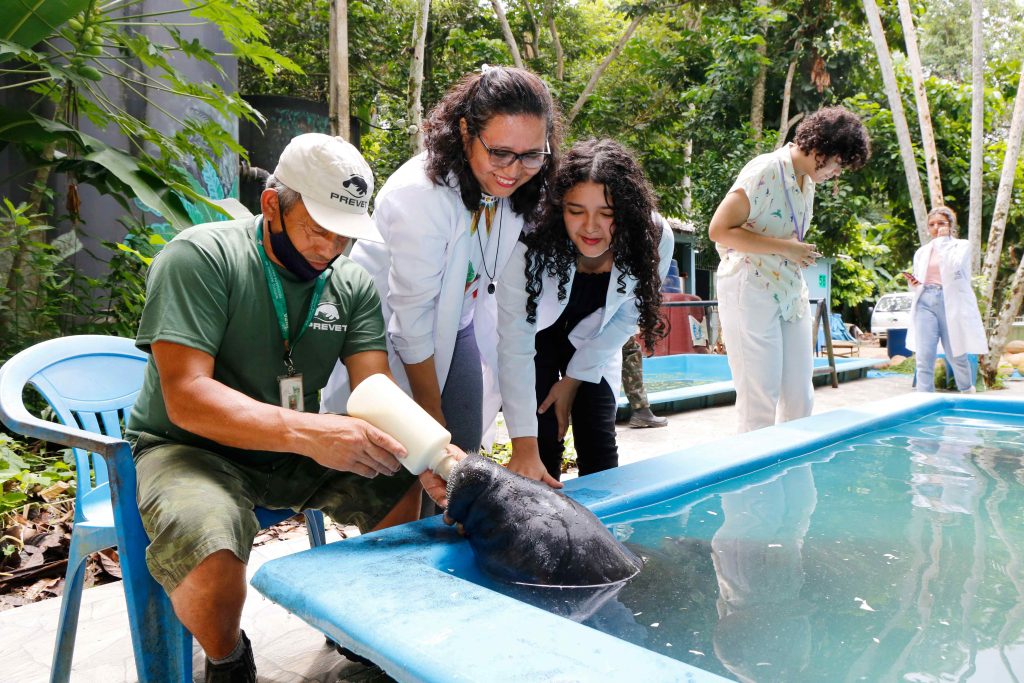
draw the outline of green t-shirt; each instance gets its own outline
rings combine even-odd
[[[214,379],[261,402],[280,406],[279,376],[286,374],[283,342],[256,244],[257,225],[262,226],[262,216],[243,220],[206,224],[185,230],[168,243],[152,263],[147,280],[147,298],[136,341],[137,346],[148,353],[154,341],[174,342],[214,356]],[[341,255],[333,265],[333,273],[328,277],[313,320],[293,350],[292,357],[296,370],[303,375],[304,405],[307,412],[319,411],[319,394],[338,360],[363,351],[385,351],[384,328],[379,297],[369,274],[360,266]],[[279,453],[237,449],[220,445],[175,426],[168,417],[156,368],[152,356],[147,366],[143,386],[128,421],[129,433],[145,432],[166,440],[200,446],[250,464],[267,464],[283,456]],[[306,320],[316,281],[303,282],[273,263],[279,275],[286,299],[292,341]]]

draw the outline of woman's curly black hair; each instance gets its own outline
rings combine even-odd
[[[550,184],[558,163],[558,151],[561,141],[561,120],[559,111],[547,87],[540,78],[528,70],[510,67],[489,67],[482,73],[469,73],[449,90],[431,111],[423,125],[427,155],[426,170],[428,177],[437,185],[447,184],[450,172],[456,176],[463,203],[471,212],[480,206],[481,186],[469,167],[459,123],[465,119],[469,135],[477,136],[496,115],[531,115],[540,117],[546,124],[547,140],[551,154],[546,163],[529,181],[515,191],[511,198],[512,209],[519,215],[530,218],[538,206],[544,191]]]
[[[604,186],[605,195],[613,211],[614,231],[611,241],[614,265],[621,271],[617,283],[618,293],[626,294],[626,276],[637,279],[635,293],[642,339],[649,350],[666,332],[666,325],[660,314],[661,297],[658,254],[662,233],[660,221],[655,218],[656,200],[642,169],[632,153],[616,141],[589,139],[575,144],[564,157],[555,176],[537,224],[522,238],[528,247],[526,261],[527,291],[527,319],[532,323],[536,322],[537,304],[543,285],[544,274],[557,278],[559,301],[566,298],[570,274],[578,259],[579,252],[567,233],[563,215],[564,196],[573,186],[590,181]]]
[[[871,154],[870,141],[866,128],[857,116],[841,106],[821,108],[803,120],[797,127],[793,142],[805,153],[811,155],[818,153],[824,157],[818,161],[818,168],[822,167],[830,157],[838,157],[841,165],[845,169],[856,170],[864,166]]]

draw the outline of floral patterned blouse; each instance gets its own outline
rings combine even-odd
[[[743,227],[753,232],[776,238],[804,237],[811,222],[815,184],[810,177],[805,177],[803,190],[798,187],[789,144],[776,151],[758,156],[745,165],[729,192],[743,189],[750,203],[750,213]],[[717,245],[721,261],[718,271],[718,278],[733,275],[745,276],[748,283],[768,290],[779,305],[782,318],[787,321],[803,317],[808,312],[808,292],[800,266],[776,254],[755,254],[742,252]]]

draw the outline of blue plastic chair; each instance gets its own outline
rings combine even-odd
[[[137,508],[135,467],[129,443],[123,439],[121,428],[140,390],[148,356],[136,348],[133,340],[108,336],[86,335],[60,338],[40,343],[15,355],[0,368],[0,420],[15,433],[74,448],[77,470],[75,518],[50,680],[64,682],[69,679],[83,585],[85,559],[94,552],[114,546],[118,548],[137,671],[141,682],[192,681],[192,637],[175,615],[165,591],[151,576],[144,560],[148,540]],[[22,395],[26,386],[34,387],[53,409],[60,424],[39,419],[25,408]],[[325,543],[323,515],[317,511],[305,512],[311,546]],[[292,516],[290,510],[255,509],[262,528]]]

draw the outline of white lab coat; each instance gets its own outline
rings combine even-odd
[[[387,343],[391,370],[397,382],[408,392],[409,382],[403,365],[419,363],[433,355],[439,387],[444,387],[451,364],[463,306],[467,272],[473,243],[469,232],[471,215],[463,203],[457,187],[437,186],[425,175],[426,153],[411,158],[387,180],[376,198],[373,218],[385,241],[381,244],[359,241],[353,248],[350,258],[364,267],[373,278],[382,300],[382,311],[387,330]],[[484,445],[488,446],[488,434],[501,405],[497,369],[497,297],[486,292],[488,281],[482,274],[474,315],[474,327],[483,369],[483,419]],[[509,200],[502,200],[494,221],[492,231],[483,259],[499,282],[523,228],[523,218],[514,213]],[[345,367],[339,362],[322,394],[322,411],[344,412],[350,389]]]
[[[975,295],[971,285],[971,248],[967,240],[938,237],[918,249],[913,260],[913,275],[921,282],[925,281],[929,260],[934,249],[940,250],[940,268],[946,317],[952,349],[944,350],[947,355],[958,356],[965,354],[983,354],[988,352],[988,346]],[[917,305],[923,286],[912,286],[913,299],[906,344],[910,350],[917,352],[915,322]]]
[[[519,242],[497,287],[499,325],[498,364],[502,392],[507,398],[502,411],[510,437],[537,436],[536,372],[534,362],[536,333],[549,327],[557,321],[567,305],[576,266],[571,267],[565,299],[559,300],[557,279],[547,274],[543,276],[543,290],[538,300],[536,324],[527,323],[525,312],[527,297],[525,268],[526,246]],[[581,381],[598,383],[603,377],[617,394],[621,382],[621,349],[630,336],[636,333],[639,311],[635,304],[636,279],[625,278],[625,293],[618,292],[618,278],[622,271],[613,265],[605,305],[583,320],[569,333],[569,338],[576,350],[567,368],[568,375]],[[662,227],[658,269],[661,281],[667,275],[674,244],[672,229],[659,215],[656,219]]]

